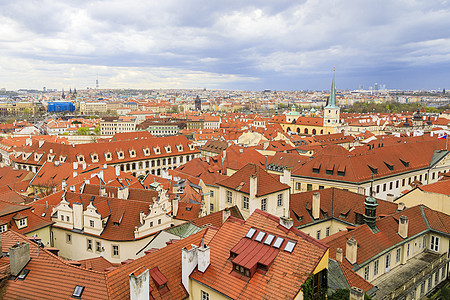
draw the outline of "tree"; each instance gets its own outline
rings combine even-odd
[[[100,135],[101,130],[100,129],[100,125],[98,125],[93,129],[95,130],[93,130],[95,135]]]
[[[77,131],[78,135],[89,135],[90,132],[88,128],[84,127],[79,127]]]

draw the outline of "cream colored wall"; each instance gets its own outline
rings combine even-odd
[[[201,284],[191,279],[189,281],[189,288],[190,292],[189,299],[194,300],[202,300],[202,291],[204,291],[209,294],[209,299],[212,300],[227,300],[232,298],[230,298],[225,296]]]
[[[442,212],[446,214],[450,215],[450,196],[441,194],[426,192],[422,191],[418,189],[415,189],[402,197],[398,199],[398,202],[403,202],[406,207],[410,207],[422,204],[434,210]]]
[[[31,237],[35,235],[36,234],[38,238],[39,237],[46,247],[51,246],[52,246],[51,235],[51,226],[48,226],[25,234],[26,236]]]
[[[322,239],[326,237],[326,229],[330,227],[330,235],[334,234],[340,231],[346,231],[346,229],[349,225],[333,220],[327,220],[329,221],[313,224],[315,223],[310,223],[310,225],[306,227],[299,228],[300,230],[309,235],[317,239],[317,231],[321,230],[320,239]]]
[[[236,205],[239,209],[244,218],[247,219],[257,208],[261,210],[261,200],[265,198],[267,199],[267,207],[266,211],[269,213],[279,217],[287,215],[289,211],[289,189],[284,190],[279,192],[266,195],[258,197],[251,198],[249,194],[242,193],[238,191],[233,190],[222,187],[220,187],[219,204],[219,210],[225,209],[225,207],[230,207]],[[231,191],[233,194],[233,198],[232,203],[226,203],[226,191]],[[249,208],[244,210],[243,206],[243,196],[249,197]],[[278,194],[283,194],[283,206],[277,206]]]
[[[209,203],[212,204],[213,204],[213,209],[212,212],[208,206],[207,208],[209,213],[216,212],[220,210],[219,207],[219,192],[220,190],[218,186],[208,185],[206,185],[204,192],[208,194],[211,190],[213,192],[213,196],[209,196]]]
[[[53,227],[53,237],[54,247],[60,249],[59,256],[72,260],[78,260],[99,257],[101,253],[96,251],[96,242],[100,240],[102,248],[104,247],[104,253],[103,257],[113,263],[119,263],[129,258],[133,259],[137,258],[136,252],[143,248],[154,236],[150,236],[139,240],[122,242],[123,241],[111,241],[92,236],[77,233],[67,230],[55,227]],[[112,256],[112,245],[119,245],[119,256]],[[87,240],[92,239],[92,250],[87,250]],[[66,234],[71,234],[71,243],[67,243]]]

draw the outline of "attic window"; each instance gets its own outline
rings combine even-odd
[[[155,153],[156,154],[160,154],[160,148],[158,147],[157,147],[153,148],[153,149]]]
[[[256,229],[252,228],[251,227],[245,237],[248,238],[250,238],[251,239],[256,231]]]
[[[81,296],[83,292],[85,287],[83,286],[81,286],[77,285],[74,290],[73,294],[72,295],[73,298],[81,298]]]
[[[133,148],[132,150],[129,150],[130,157],[135,157],[136,156],[136,152]]]
[[[195,149],[193,145],[194,144],[189,144],[189,148],[190,150],[194,150]]]
[[[244,268],[244,267],[237,264],[234,264],[234,270],[239,273],[248,277],[250,277],[250,270],[246,268]]]
[[[321,164],[317,162],[313,165],[312,172],[317,174],[318,172],[319,174],[320,170]]]
[[[96,154],[92,154],[91,158],[92,156],[92,162],[98,162],[98,155]]]
[[[17,277],[17,279],[22,281],[25,280],[25,279],[29,273],[31,271],[27,269],[24,269],[24,271],[23,269]]]
[[[369,168],[373,174],[377,174],[378,173],[378,169],[369,165],[368,166]]]
[[[121,151],[117,152],[117,154],[119,159],[123,159],[124,157],[124,152],[122,151]]]
[[[409,167],[409,162],[401,159],[400,160],[405,167]]]
[[[183,147],[182,144],[180,144],[176,146],[178,151],[181,151],[179,152],[183,151]]]
[[[112,156],[110,152],[106,152],[108,153],[105,153],[105,160],[109,161],[110,160],[112,159]]]
[[[328,166],[326,170],[326,174],[329,175],[333,175],[334,169],[334,165],[330,166]]]
[[[256,235],[255,241],[260,242],[261,242],[264,237],[266,233],[262,231],[260,231],[257,236]]]
[[[394,166],[393,165],[386,162],[384,162],[388,169],[392,171],[394,168]]]
[[[283,238],[279,237],[278,236],[273,245],[273,247],[279,249],[281,246],[284,240]]]
[[[150,149],[149,148],[145,148],[144,151],[144,155],[146,156],[150,155]]]
[[[169,144],[166,148],[165,146],[165,149],[166,153],[171,153],[172,152],[171,147]]]
[[[296,242],[289,240],[286,245],[284,249],[284,251],[291,253],[292,253],[293,250],[296,244]]]
[[[268,234],[264,242],[264,244],[269,245],[271,244],[275,237],[274,235],[270,234]]]

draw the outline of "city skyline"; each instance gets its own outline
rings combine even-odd
[[[434,1],[419,3],[385,1],[374,4],[355,1],[306,1],[299,3],[293,1],[271,2],[272,1],[211,3],[203,1],[152,3],[145,1],[124,2],[120,1],[49,1],[44,2],[2,1],[0,5],[0,88],[11,90],[22,88],[94,88],[97,77],[101,88],[195,88],[247,90],[329,90],[333,69],[336,68],[336,84],[338,89],[357,89],[361,84],[366,88],[376,83],[383,84],[389,89],[448,89],[447,79],[450,62],[450,4],[446,1]]]

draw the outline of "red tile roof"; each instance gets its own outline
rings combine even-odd
[[[273,193],[291,188],[289,186],[280,182],[272,176],[259,166],[251,163],[248,163],[247,165],[229,177],[217,183],[217,184],[231,189],[238,190],[243,193],[250,194],[250,179],[252,176],[256,176],[257,182],[256,196],[261,196]]]

